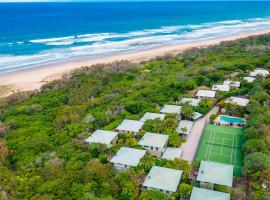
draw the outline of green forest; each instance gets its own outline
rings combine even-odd
[[[105,65],[97,65],[89,67],[84,67],[61,79],[45,85],[39,91],[16,93],[0,101],[0,199],[16,199],[49,200],[53,199],[110,200],[116,199],[123,200],[148,200],[178,199],[182,196],[190,196],[193,184],[188,178],[189,170],[198,167],[198,163],[188,164],[185,160],[177,159],[171,161],[156,158],[148,154],[144,157],[138,167],[133,168],[125,172],[116,172],[109,161],[121,146],[141,148],[133,135],[129,134],[120,135],[116,145],[107,151],[102,145],[88,145],[83,141],[97,129],[113,130],[125,119],[139,119],[147,112],[158,112],[164,104],[174,104],[183,97],[192,97],[198,88],[207,88],[228,78],[237,80],[249,74],[249,71],[259,67],[270,69],[270,35],[263,35],[230,42],[226,42],[206,48],[194,48],[177,55],[165,55],[152,60],[136,64],[125,61],[121,61]],[[244,129],[244,137],[245,141],[242,148],[244,153],[244,168],[242,177],[235,177],[234,184],[231,193],[231,199],[239,200],[244,199],[265,200],[270,198],[270,83],[270,77],[263,79],[258,79],[253,83],[243,82],[241,89],[235,89],[227,93],[218,92],[217,99],[213,100],[202,100],[196,111],[205,114],[218,102],[227,97],[248,94],[250,99],[245,116],[247,120],[247,125]],[[176,193],[169,197],[158,191],[141,191],[141,182],[153,165],[161,166],[183,170],[181,182]],[[177,119],[173,116],[169,116],[163,121],[147,121],[143,131],[154,131],[169,135],[169,146],[178,146],[185,142],[184,138],[179,137],[175,129],[177,125]],[[191,108],[187,106],[182,111],[188,116]],[[215,188],[221,192],[224,188]]]

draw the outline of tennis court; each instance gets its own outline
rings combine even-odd
[[[242,129],[213,125],[208,124],[205,128],[204,132],[201,139],[198,151],[197,150],[196,160],[205,160],[214,161],[222,163],[234,165],[234,175],[241,176],[243,163],[242,164],[243,157],[242,153],[241,148],[243,141],[243,133]]]

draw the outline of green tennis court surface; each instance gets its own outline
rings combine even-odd
[[[234,175],[241,176],[243,163],[242,164],[243,157],[242,153],[241,148],[243,141],[243,133],[242,129],[220,126],[212,125],[208,124],[205,128],[204,132],[201,139],[198,151],[197,150],[196,160],[205,160],[214,161],[222,163],[234,165]]]

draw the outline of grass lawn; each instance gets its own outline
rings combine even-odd
[[[214,161],[222,163],[234,165],[234,175],[238,176],[242,176],[243,156],[241,148],[243,141],[243,133],[242,129],[213,125],[208,124],[205,128],[199,147],[198,152],[197,150],[196,160],[205,160]]]

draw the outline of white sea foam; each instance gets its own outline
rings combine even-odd
[[[56,61],[70,59],[77,57],[94,55],[95,56],[100,56],[105,54],[121,52],[130,52],[137,51],[148,48],[153,48],[161,45],[172,44],[177,44],[204,40],[232,35],[238,33],[260,30],[266,28],[270,28],[270,18],[255,18],[257,19],[237,20],[232,20],[208,23],[182,26],[163,26],[157,29],[148,29],[123,33],[101,33],[77,35],[64,37],[32,40],[28,42],[39,44],[52,46],[50,49],[33,55],[18,56],[16,55],[0,55],[0,73],[4,71],[11,71]],[[27,42],[17,42],[17,44],[23,45],[27,44]],[[58,48],[54,48],[53,46],[58,46]]]

